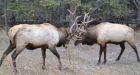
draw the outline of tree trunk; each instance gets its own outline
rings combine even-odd
[[[5,30],[7,31],[8,30],[7,17],[7,0],[2,1],[4,2],[4,12],[5,24]]]
[[[77,7],[78,6],[76,6],[72,4],[71,6],[70,4],[70,12],[71,10],[74,14],[75,15],[69,14],[70,17],[73,21],[70,21],[69,23],[70,27],[72,25],[75,18],[76,18],[77,14],[76,15]]]
[[[63,17],[65,16],[64,13],[65,12],[64,9],[64,0],[61,0],[61,11],[60,11],[61,13],[60,20],[66,19]]]
[[[140,6],[139,4],[138,11],[138,19],[140,19]]]

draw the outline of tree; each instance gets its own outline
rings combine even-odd
[[[8,30],[7,19],[7,0],[2,1],[4,2],[4,12],[5,24],[5,30],[7,31]]]
[[[136,18],[140,19],[140,0],[133,0],[133,2],[137,10],[138,17]]]
[[[66,17],[66,15],[70,15],[69,14],[67,10],[67,9],[71,9],[69,10],[74,11],[75,6],[77,6],[78,7],[76,13],[77,11],[76,15],[82,15],[86,12],[88,12],[93,16],[97,14],[92,12],[96,12],[100,14],[96,16],[97,18],[106,19],[115,19],[111,17],[125,17],[130,16],[130,13],[135,12],[134,8],[132,8],[133,4],[132,5],[132,0],[8,0],[7,13],[9,14],[14,13],[16,16],[16,20],[20,20],[21,18],[21,21],[26,20],[32,20],[36,21],[36,18],[37,20],[39,16],[44,19],[48,21],[58,22],[67,22]],[[133,0],[135,4],[133,5],[137,6],[139,5],[138,0]],[[8,17],[10,17],[9,15]]]
[[[106,14],[110,12],[111,12],[116,16],[123,16],[128,15],[131,11],[131,10],[128,6],[129,3],[130,5],[130,2],[125,0],[97,0],[98,6],[99,4],[101,8],[104,12],[104,14]]]

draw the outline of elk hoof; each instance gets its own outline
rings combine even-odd
[[[118,58],[114,61],[119,61],[119,58]]]
[[[104,61],[103,64],[106,64],[106,61]]]
[[[2,63],[1,59],[0,62],[0,68],[2,64]]]
[[[45,70],[47,68],[44,66],[42,66],[42,70]]]
[[[14,69],[14,74],[17,75],[17,69]]]
[[[139,62],[140,62],[140,59],[136,60]]]
[[[97,65],[100,65],[100,62],[98,62]]]

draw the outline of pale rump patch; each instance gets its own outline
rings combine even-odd
[[[12,27],[9,29],[8,34],[9,39],[13,44],[13,39],[17,31],[22,28],[28,26],[28,24],[18,24],[20,25],[16,25]]]

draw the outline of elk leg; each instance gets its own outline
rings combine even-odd
[[[52,53],[58,58],[59,64],[59,70],[61,70],[62,64],[61,63],[60,56],[56,49],[57,48],[49,48]]]
[[[41,49],[42,53],[43,63],[42,68],[44,71],[45,67],[45,63],[46,53],[46,48],[43,48]]]
[[[107,45],[103,46],[104,56],[104,60],[103,64],[106,64],[106,46]]]
[[[14,51],[11,56],[12,58],[13,65],[14,69],[14,73],[17,74],[16,61],[17,56],[24,50],[22,49],[18,50],[20,49],[18,49]]]
[[[12,48],[11,43],[5,52],[4,52],[1,58],[0,62],[0,66],[1,66],[3,61],[7,56],[7,55],[15,49],[15,47],[13,47]]]
[[[124,42],[120,44],[121,50],[121,51],[119,55],[116,60],[116,61],[120,60],[121,56],[123,53],[125,49],[125,47]]]
[[[103,50],[103,47],[100,45],[99,57],[98,63],[96,64],[100,64],[101,62],[101,58]]]
[[[136,45],[132,43],[129,43],[129,44],[133,49],[136,54],[137,58],[137,61],[140,61],[139,56],[137,50]]]

